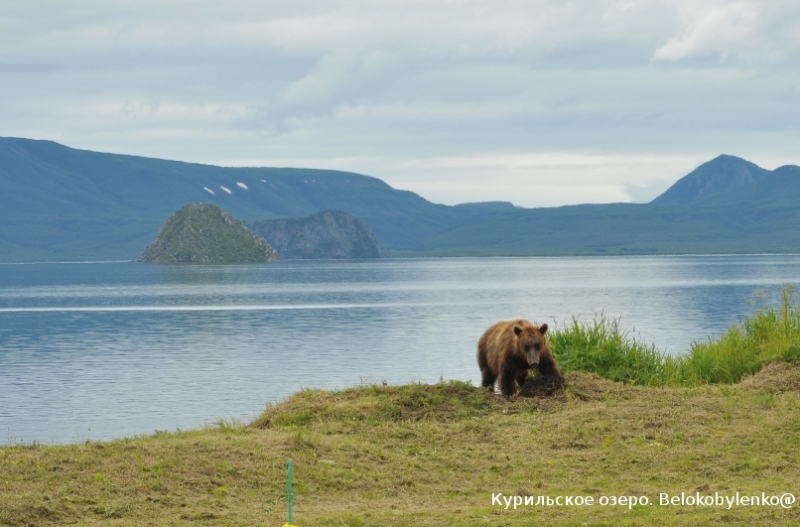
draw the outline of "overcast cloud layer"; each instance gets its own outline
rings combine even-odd
[[[503,199],[524,206],[548,206],[581,202],[648,201],[700,163],[723,153],[738,155],[768,168],[800,161],[800,3],[795,0],[491,1],[348,1],[146,0],[128,1],[0,0],[0,135],[50,139],[78,148],[237,166],[289,166],[343,169],[369,174],[443,204]]]

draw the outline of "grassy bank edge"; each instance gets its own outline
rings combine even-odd
[[[646,344],[634,338],[621,328],[617,319],[609,319],[601,315],[588,322],[582,322],[574,318],[564,328],[555,328],[550,337],[550,345],[563,370],[591,372],[614,381],[646,386],[694,386],[704,384],[732,384],[759,371],[763,366],[773,361],[800,359],[800,308],[795,287],[790,284],[782,289],[780,306],[776,308],[767,305],[769,298],[765,293],[757,293],[753,301],[757,308],[753,315],[732,326],[718,337],[702,342],[694,342],[686,355],[674,356],[661,352],[652,344]]]

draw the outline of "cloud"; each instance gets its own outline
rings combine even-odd
[[[365,172],[443,202],[476,201],[486,196],[532,205],[583,201],[644,199],[656,181],[675,180],[694,166],[679,170],[676,163],[725,153],[793,163],[800,127],[800,70],[797,66],[800,12],[793,2],[638,0],[387,0],[380,2],[360,0],[234,0],[224,3],[208,0],[82,1],[30,0],[0,3],[0,135],[54,139],[75,147],[212,163],[326,167]],[[522,187],[552,189],[545,195],[511,193]],[[560,167],[542,168],[541,159],[559,159]]]
[[[657,48],[653,56],[655,60],[675,61],[687,58],[716,54],[722,62],[732,57],[752,62],[765,61],[796,60],[800,54],[800,4],[794,1],[774,1],[742,0],[734,1],[712,0],[701,2],[680,0],[676,2],[682,21],[680,33]]]
[[[437,203],[452,205],[460,203],[480,201],[507,201],[519,206],[530,207],[557,206],[569,203],[647,202],[665,190],[668,185],[684,175],[698,164],[692,157],[683,156],[653,155],[607,155],[571,152],[553,152],[538,154],[507,153],[502,153],[428,157],[422,158],[392,157],[352,157],[303,160],[303,166],[350,170],[379,177],[396,188],[412,190]],[[283,167],[287,160],[276,159],[273,164]]]

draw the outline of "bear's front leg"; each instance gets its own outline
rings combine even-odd
[[[516,377],[515,373],[513,369],[507,368],[502,373],[500,377],[500,389],[502,394],[506,396],[511,396],[515,394],[516,390]]]
[[[560,379],[563,379],[564,377],[557,362],[550,352],[540,355],[540,360],[537,367],[539,374]]]
[[[516,382],[519,388],[522,389],[524,385],[528,375],[528,371],[526,370],[516,376]]]

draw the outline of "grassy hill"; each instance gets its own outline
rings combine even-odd
[[[614,204],[525,209],[506,203],[482,203],[453,206],[436,205],[411,192],[394,189],[376,178],[340,171],[279,168],[230,168],[77,150],[52,142],[0,137],[0,261],[133,259],[155,238],[162,223],[187,202],[213,202],[244,222],[307,216],[326,210],[341,210],[365,221],[388,256],[472,255],[558,255],[800,252],[800,167],[786,166],[770,172],[734,156],[721,156],[699,167],[650,204]]]
[[[250,426],[220,421],[216,427],[107,442],[60,446],[18,445],[0,447],[0,526],[125,525],[282,525],[286,519],[286,460],[294,460],[294,520],[298,526],[481,526],[576,525],[603,526],[796,525],[800,519],[797,504],[788,510],[778,506],[659,506],[660,494],[748,496],[796,494],[800,472],[799,436],[800,366],[778,363],[739,385],[684,388],[649,388],[613,383],[590,373],[567,373],[568,389],[553,399],[506,399],[460,382],[403,386],[366,386],[335,392],[306,390],[267,410]],[[594,497],[593,506],[520,506],[516,510],[491,503],[496,492],[505,496]],[[653,505],[599,506],[602,496],[646,496]]]
[[[146,248],[136,261],[152,263],[207,263],[212,264],[269,262],[279,260],[276,251],[262,238],[251,231],[240,221],[234,218],[214,204],[202,203],[187,204],[173,215],[162,227],[156,240]]]

